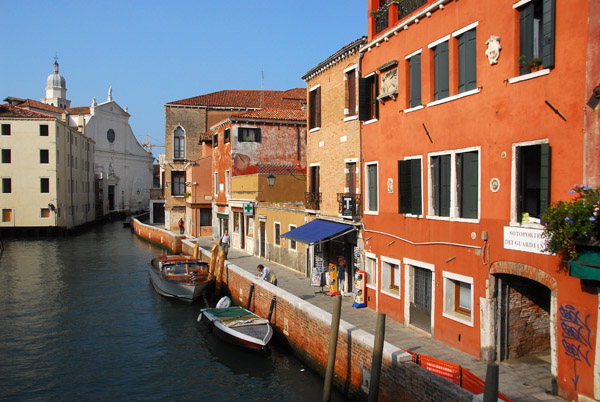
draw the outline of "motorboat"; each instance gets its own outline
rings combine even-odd
[[[212,279],[209,273],[209,264],[198,259],[181,255],[161,255],[152,259],[149,269],[149,274],[151,282],[156,292],[164,296],[175,298],[189,302],[196,300],[203,292]]]
[[[233,344],[254,350],[264,350],[268,344],[273,334],[273,330],[268,320],[244,308],[237,306],[232,307],[212,308],[202,309],[197,320],[199,322],[203,320],[208,323],[209,331],[214,333],[222,339]]]

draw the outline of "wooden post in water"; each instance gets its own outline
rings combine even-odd
[[[219,295],[221,286],[223,272],[224,268],[225,258],[225,254],[222,250],[219,254],[218,268],[216,276],[216,294]]]
[[[199,244],[196,242],[194,246],[193,253],[193,257],[194,259],[198,259],[199,253]]]
[[[374,343],[369,387],[368,402],[376,402],[378,399],[379,386],[382,363],[383,350],[385,334],[385,321],[386,315],[382,313],[378,313],[376,327],[375,338]]]
[[[211,276],[215,276],[215,270],[217,262],[218,254],[218,248],[219,248],[217,244],[215,244],[212,248],[211,252],[211,256],[209,272]]]
[[[248,298],[246,308],[248,310],[250,310],[251,302],[253,296],[254,290],[254,284],[253,282],[250,286]]]
[[[334,374],[336,355],[336,349],[338,336],[342,302],[341,295],[336,295],[334,299],[334,307],[332,317],[330,332],[328,355],[328,359],[327,364],[322,399],[323,402],[329,402],[331,398],[331,392]]]

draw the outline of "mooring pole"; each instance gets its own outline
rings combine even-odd
[[[253,282],[250,286],[250,287],[246,309],[249,310],[250,308],[252,298],[254,290],[254,284]]]
[[[270,323],[272,315],[276,302],[276,296],[273,296],[271,302],[268,315],[268,320]]]
[[[376,327],[375,338],[374,343],[369,387],[368,402],[376,402],[378,399],[379,386],[382,363],[383,350],[385,335],[385,323],[386,315],[382,313],[378,313]]]
[[[498,400],[499,384],[499,368],[498,364],[494,363],[487,364],[487,369],[484,389],[483,402],[495,402]]]
[[[323,402],[329,402],[331,397],[331,391],[333,380],[336,356],[336,350],[340,319],[342,302],[341,295],[336,295],[334,299],[334,307],[332,317],[330,332],[328,355],[328,357],[322,399]]]

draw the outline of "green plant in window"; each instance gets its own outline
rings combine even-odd
[[[185,192],[184,194],[184,198],[187,198],[191,196],[191,193],[189,192]]]
[[[576,257],[578,253],[577,246],[597,241],[600,237],[600,187],[594,187],[582,185],[576,185],[568,192],[576,196],[570,201],[560,201],[552,203],[542,214],[542,220],[545,226],[543,236],[546,240],[545,251],[553,253],[564,253],[572,258]]]
[[[540,57],[534,58],[529,58],[523,55],[521,55],[517,60],[519,64],[530,69],[536,67],[541,66],[544,60]]]

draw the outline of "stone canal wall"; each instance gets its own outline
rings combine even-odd
[[[264,281],[257,281],[252,273],[226,261],[221,283],[229,292],[233,302],[246,307],[251,286],[254,282],[254,291],[250,306],[251,310],[264,317],[268,317],[272,297],[276,296],[276,304],[272,314],[271,321],[277,335],[285,340],[294,351],[297,356],[319,373],[324,376],[327,364],[328,342],[332,315],[317,307],[282,289]],[[474,395],[413,363],[409,354],[386,342],[384,346],[379,396],[379,401],[472,401]],[[352,400],[362,401],[367,400],[374,340],[374,336],[346,322],[341,319],[337,346],[334,385]],[[183,241],[183,254],[193,254],[193,242]],[[210,261],[210,253],[201,248],[203,261]]]
[[[131,224],[132,230],[141,238],[152,243],[168,248],[173,253],[182,253],[182,240],[185,239],[185,235],[177,235],[172,232],[168,231],[163,228],[156,227],[142,223],[136,219],[132,219]]]

